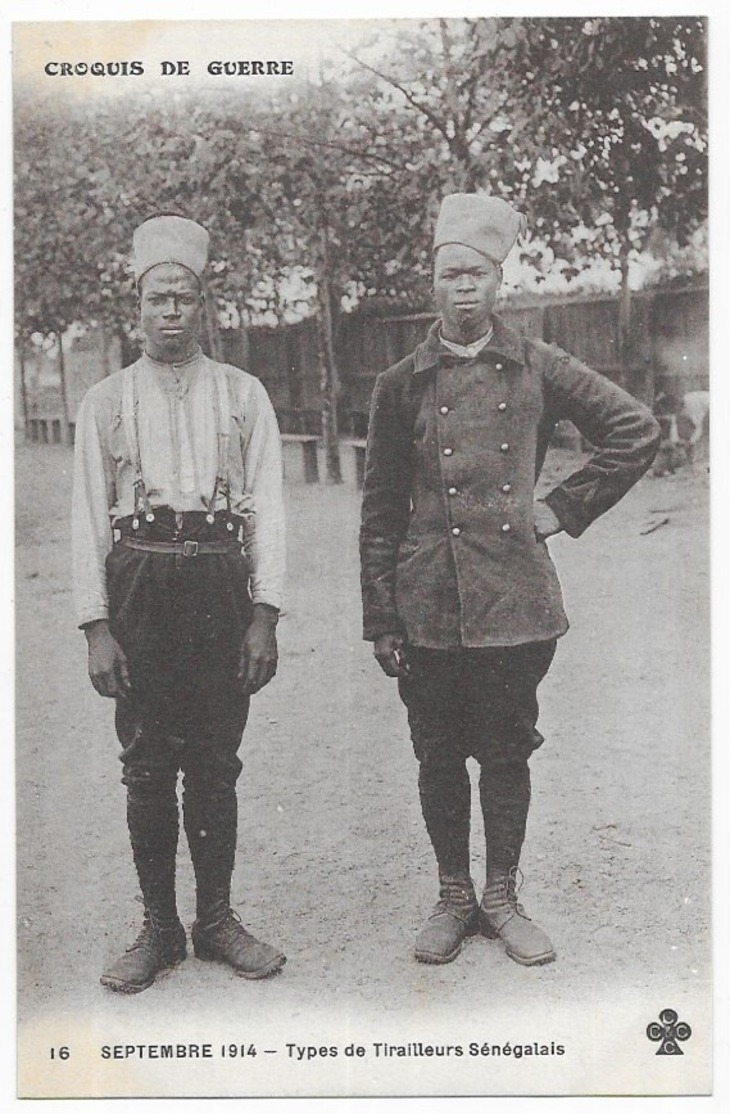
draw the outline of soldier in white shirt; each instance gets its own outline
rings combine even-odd
[[[276,632],[284,571],[284,527],[280,436],[273,407],[261,382],[243,370],[207,359],[198,343],[203,311],[202,273],[208,258],[208,232],[194,221],[166,214],[143,222],[134,235],[134,263],[146,349],[139,360],[91,388],[77,416],[73,516],[74,587],[78,622],[88,641],[89,675],[96,691],[115,700],[131,843],[145,908],[143,928],[133,945],[101,975],[104,986],[130,994],[150,987],[158,973],[186,958],[186,934],[177,912],[175,866],[178,838],[177,776],[183,774],[183,822],[194,866],[197,913],[191,936],[196,956],[229,964],[242,977],[260,978],[278,971],[286,960],[279,950],[254,938],[229,906],[237,827],[236,781],[243,765],[237,755],[252,696],[273,678],[277,664]]]

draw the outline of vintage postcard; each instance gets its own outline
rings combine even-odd
[[[15,299],[17,1086],[19,1098],[582,1096],[699,1096],[713,1093],[712,847],[710,713],[707,21],[699,16],[447,17],[443,18],[16,22],[12,30]]]

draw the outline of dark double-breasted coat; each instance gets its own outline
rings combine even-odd
[[[556,422],[569,418],[596,449],[591,459],[545,497],[566,532],[574,537],[619,500],[649,467],[659,444],[659,427],[649,410],[609,380],[555,346],[521,336],[495,317],[492,339],[474,359],[454,357],[440,341],[438,321],[413,353],[377,377],[371,407],[360,536],[365,639],[373,640],[385,633],[401,633],[410,644],[439,649],[509,646],[552,639],[564,633],[568,625],[557,575],[545,543],[536,540],[533,521],[534,490]]]

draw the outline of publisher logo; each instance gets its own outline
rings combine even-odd
[[[647,1027],[647,1037],[654,1042],[660,1042],[660,1046],[657,1050],[656,1055],[684,1055],[680,1043],[688,1040],[692,1034],[691,1028],[687,1023],[679,1021],[677,1012],[672,1009],[663,1009],[660,1014],[658,1021],[651,1022]]]

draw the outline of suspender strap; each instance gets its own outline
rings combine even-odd
[[[136,410],[137,406],[136,365],[131,365],[124,370],[122,382],[122,416],[129,454],[135,469],[135,482],[142,479],[140,453],[137,432]]]
[[[227,378],[224,369],[219,365],[206,361],[212,367],[214,375],[213,391],[217,450],[216,478],[211,498],[207,502],[208,516],[214,514],[216,498],[219,492],[225,496],[227,512],[231,513],[231,502],[229,468],[229,451],[231,416],[231,409]],[[122,384],[122,418],[130,457],[135,473],[134,487],[135,513],[143,512],[149,521],[153,513],[143,477],[138,432],[138,402],[137,365],[133,364],[124,370]]]
[[[138,402],[137,379],[136,375],[137,367],[133,364],[124,370],[122,385],[122,417],[129,454],[135,470],[134,491],[135,515],[141,511],[149,521],[149,516],[153,515],[142,473],[137,420]]]
[[[227,378],[224,370],[219,364],[213,364],[214,378],[214,405],[217,436],[217,470],[215,484],[211,498],[208,503],[208,514],[214,513],[216,497],[219,492],[225,496],[227,512],[231,514],[231,505],[229,467],[229,450],[231,415],[231,409]]]

